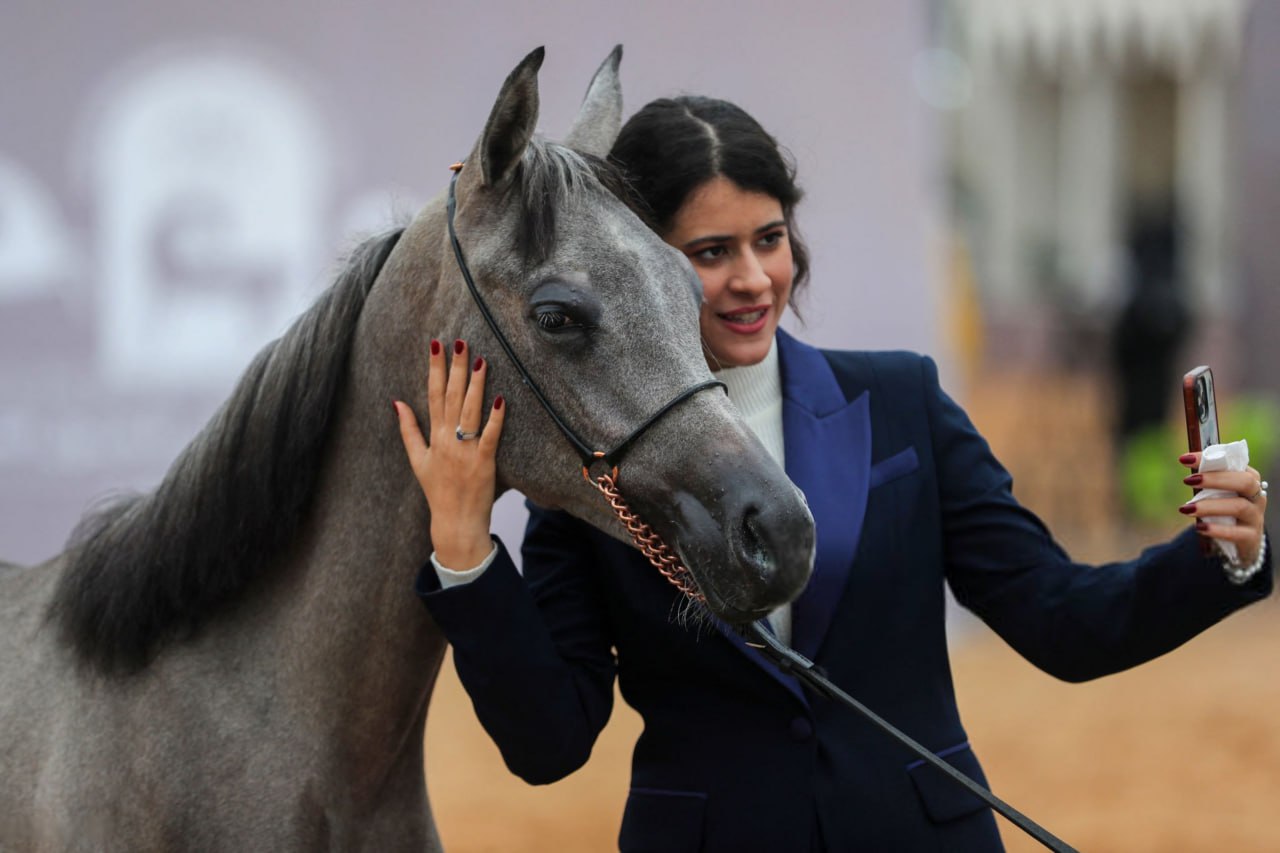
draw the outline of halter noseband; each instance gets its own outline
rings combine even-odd
[[[451,167],[453,173],[449,187],[446,207],[448,234],[459,269],[474,301],[490,330],[520,375],[522,380],[555,424],[579,454],[583,462],[583,475],[588,478],[588,470],[595,461],[602,461],[613,470],[615,481],[617,465],[624,451],[649,428],[677,405],[702,390],[718,386],[727,389],[723,382],[713,379],[696,384],[678,394],[657,410],[614,447],[606,451],[594,449],[568,425],[545,395],[516,354],[481,295],[466,262],[456,234],[454,222],[456,206],[455,186],[463,163],[456,163]]]

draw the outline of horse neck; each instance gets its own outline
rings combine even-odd
[[[354,341],[346,386],[333,417],[333,427],[309,518],[288,556],[286,600],[288,641],[280,645],[293,658],[288,667],[321,685],[336,728],[333,737],[344,740],[353,754],[377,764],[393,759],[396,751],[420,746],[425,710],[446,643],[412,589],[416,573],[431,554],[428,507],[406,459],[398,434],[392,398],[409,399],[426,383],[426,340],[410,318],[418,309],[406,310],[403,267],[394,255],[366,302]],[[423,238],[412,229],[403,238],[417,293],[432,293],[440,264],[428,258],[424,261],[410,244]]]

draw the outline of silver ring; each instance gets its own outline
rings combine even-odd
[[[479,430],[472,432],[464,431],[461,425],[458,425],[455,431],[456,438],[460,441],[465,441],[477,439],[481,435],[481,431]]]
[[[1251,502],[1255,501],[1259,497],[1266,497],[1269,486],[1266,480],[1261,480],[1259,484],[1259,488],[1257,492],[1247,499]]]

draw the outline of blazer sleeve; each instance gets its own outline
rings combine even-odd
[[[1169,542],[1148,549],[1135,559],[1095,567],[1074,563],[1052,537],[1042,522],[1013,498],[1011,479],[960,407],[941,390],[933,361],[924,359],[924,386],[938,480],[946,576],[958,600],[981,618],[1024,657],[1048,673],[1068,681],[1082,681],[1120,671],[1170,651],[1244,605],[1268,596],[1272,585],[1270,561],[1258,575],[1245,585],[1233,585],[1226,577],[1217,558],[1202,555],[1195,530],[1190,528]],[[1082,476],[1106,476],[1104,471],[1082,469]]]
[[[419,574],[415,590],[453,647],[455,668],[482,725],[496,743],[510,771],[533,785],[558,781],[583,765],[611,713],[616,666],[604,608],[591,578],[591,556],[587,535],[568,515],[533,509],[524,545],[525,578],[521,577],[502,542],[492,566],[473,582],[443,590],[429,562]]]

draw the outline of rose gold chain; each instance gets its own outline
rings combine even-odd
[[[654,567],[673,585],[689,598],[705,603],[705,597],[699,590],[693,577],[680,560],[655,531],[635,514],[621,495],[616,483],[616,468],[610,473],[601,474],[593,481],[589,480],[585,467],[583,474],[603,495],[638,547]]]

